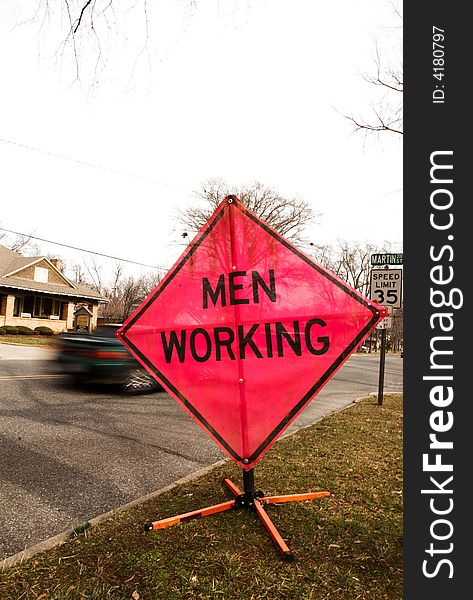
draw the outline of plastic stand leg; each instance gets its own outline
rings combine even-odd
[[[150,531],[162,529],[180,523],[229,510],[235,508],[247,508],[255,511],[270,536],[279,549],[286,560],[293,560],[294,556],[264,509],[265,505],[277,504],[295,501],[312,500],[331,496],[330,492],[326,491],[265,497],[262,491],[255,491],[254,478],[254,470],[243,471],[243,491],[229,479],[224,479],[224,483],[235,497],[233,500],[156,521],[151,521],[145,524],[145,530]]]

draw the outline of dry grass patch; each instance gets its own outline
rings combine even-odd
[[[90,529],[59,547],[3,572],[0,597],[16,599],[177,599],[310,599],[317,600],[402,599],[402,395],[386,395],[380,408],[372,396],[343,411],[276,443],[255,469],[256,487],[270,495],[330,490],[332,497],[267,507],[267,512],[297,558],[293,563],[284,562],[255,514],[244,510],[233,510],[150,533],[143,532],[143,523],[225,501],[232,496],[222,485],[223,477],[230,477],[241,487],[241,470],[230,461],[197,480],[173,489],[152,501],[116,515],[108,521]]]

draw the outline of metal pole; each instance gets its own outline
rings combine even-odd
[[[244,493],[249,497],[254,497],[255,489],[254,472],[254,468],[247,471],[243,470],[243,488]]]
[[[386,330],[384,327],[381,331],[381,337],[380,360],[379,380],[378,391],[378,405],[382,406],[383,402],[384,377],[385,365],[385,358],[386,336]]]
[[[250,470],[246,471],[243,468],[243,493],[237,499],[237,506],[241,506],[253,509],[255,504],[255,499],[258,494],[255,490],[254,471],[253,467]]]

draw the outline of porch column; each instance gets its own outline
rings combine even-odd
[[[4,314],[4,320],[3,324],[7,325],[12,323],[14,307],[15,300],[15,296],[11,295],[7,295],[6,298],[5,308],[5,312],[1,314]]]

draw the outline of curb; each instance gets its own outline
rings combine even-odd
[[[168,491],[180,485],[194,480],[220,466],[226,463],[230,459],[221,459],[221,460],[181,478],[171,484],[157,490],[104,513],[87,521],[87,529],[100,523],[110,518],[118,513],[144,503],[155,498]],[[57,547],[68,541],[81,525],[77,525],[76,527],[65,531],[36,544],[0,561],[0,570],[4,570],[26,561],[40,553]],[[352,407],[365,398],[378,395],[375,391],[369,394],[355,399],[348,404],[327,414],[322,415],[316,420],[309,424],[299,428],[293,431],[282,435],[279,439],[283,439],[309,427],[329,416],[340,412],[348,408]],[[403,392],[393,392],[385,391],[385,393],[394,394],[402,394]]]
[[[192,473],[162,488],[120,506],[95,517],[87,521],[88,526],[87,529],[100,523],[110,518],[118,513],[144,503],[155,498],[164,493],[180,485],[196,479],[217,467],[224,464],[229,459],[223,459]],[[25,561],[42,552],[59,546],[68,541],[80,525],[75,526],[77,527],[65,531],[58,534],[4,559],[0,563],[0,571],[9,568]]]
[[[16,342],[11,342],[1,339],[0,341],[0,345],[7,345],[20,347],[29,348],[53,349],[54,349],[54,346],[37,344],[39,345],[31,344],[23,344]]]

